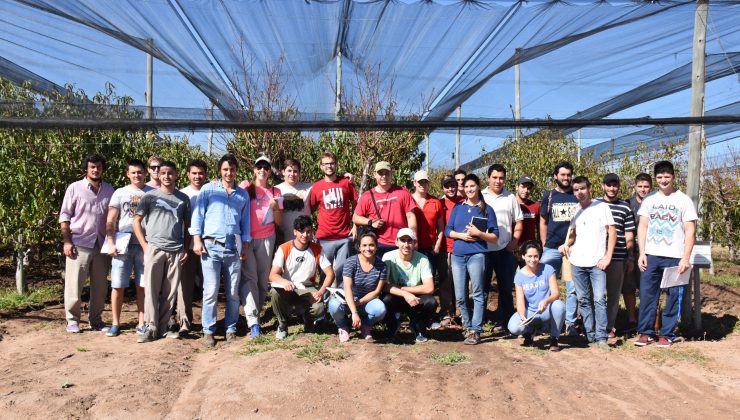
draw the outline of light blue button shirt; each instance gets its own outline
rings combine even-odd
[[[202,238],[210,237],[220,242],[225,243],[236,235],[240,236],[243,242],[251,242],[250,225],[250,200],[247,192],[235,184],[232,193],[228,193],[219,179],[219,183],[208,183],[200,190],[193,213],[189,231],[191,235],[198,235]]]

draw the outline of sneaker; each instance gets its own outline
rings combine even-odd
[[[212,334],[205,333],[204,336],[204,345],[207,347],[215,347],[216,343],[216,342]]]
[[[464,341],[464,344],[469,345],[476,345],[480,343],[480,334],[477,332],[471,330],[468,334]]]
[[[635,341],[634,340],[634,345],[642,347],[642,346],[646,346],[651,343],[653,342],[653,338],[646,334],[640,334],[639,338]]]
[[[154,331],[148,328],[146,328],[143,334],[137,339],[137,343],[146,343],[150,342],[155,341]]]
[[[226,341],[227,342],[231,342],[235,340],[236,340],[236,333],[234,332],[227,332],[225,337]]]
[[[71,333],[80,333],[81,331],[78,324],[73,324],[69,323],[71,324],[67,324],[66,328],[66,332]]]
[[[182,327],[178,332],[179,337],[182,338],[186,338],[189,336],[190,332],[188,328],[186,327]]]
[[[255,324],[250,327],[250,334],[251,338],[255,338],[261,335],[261,329],[259,324]]]
[[[614,328],[612,328],[608,333],[607,335],[608,339],[613,339],[617,337],[616,329]]]
[[[427,336],[420,332],[417,332],[415,336],[415,341],[420,343],[427,342],[429,339],[428,340]]]
[[[438,330],[443,327],[442,326],[441,322],[435,322],[437,321],[433,322],[432,322],[429,328],[432,330]]]
[[[608,350],[610,348],[607,341],[605,340],[599,340],[595,342],[595,346],[600,349],[604,350]]]
[[[553,337],[550,338],[549,347],[549,351],[554,352],[559,352],[561,349],[557,338]]]
[[[576,337],[580,335],[576,325],[571,324],[571,325],[566,326],[565,335],[569,337]]]
[[[275,336],[276,336],[276,339],[281,340],[285,339],[288,335],[287,327],[286,329],[284,329],[278,326]]]
[[[343,328],[338,328],[338,334],[339,342],[342,343],[348,342],[350,339],[349,331]]]
[[[524,341],[522,342],[522,346],[528,347],[533,345],[535,343],[531,334],[524,334],[523,337],[524,337]]]
[[[115,337],[119,335],[120,333],[120,329],[119,325],[111,325],[109,329],[107,330],[106,335],[108,337]]]
[[[180,339],[181,337],[179,333],[179,331],[168,331],[165,333],[165,337],[171,339]]]
[[[142,335],[146,332],[146,326],[144,325],[137,325],[136,329],[135,329],[137,334]]]
[[[91,322],[89,325],[91,330],[98,331],[107,332],[108,328],[106,324],[105,323],[101,321],[96,321],[98,322]]]
[[[656,342],[656,347],[664,348],[668,348],[672,346],[672,341],[666,337],[664,336],[660,336],[657,343]]]
[[[371,326],[362,325],[361,328],[360,337],[363,339],[368,340],[372,339],[372,335],[371,334],[372,330]]]

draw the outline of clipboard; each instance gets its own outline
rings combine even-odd
[[[120,232],[116,232],[114,241],[117,254],[126,254],[127,250],[132,234],[133,233]],[[100,251],[103,254],[109,254],[109,236],[106,237]]]
[[[662,278],[660,288],[663,289],[674,287],[683,286],[689,283],[690,278],[690,274],[692,270],[693,266],[691,266],[684,272],[679,274],[679,269],[678,265],[673,267],[669,267],[664,269]]]

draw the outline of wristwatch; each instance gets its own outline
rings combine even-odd
[[[367,226],[368,226],[372,227],[373,219],[368,219]]]

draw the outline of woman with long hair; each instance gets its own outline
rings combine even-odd
[[[239,185],[248,192],[250,199],[250,230],[252,241],[246,262],[242,264],[239,296],[244,309],[251,337],[258,337],[261,333],[259,315],[266,298],[269,287],[269,275],[276,242],[276,226],[280,226],[281,216],[281,191],[270,185],[270,178],[272,174],[271,160],[262,154],[255,160],[254,169],[254,180],[250,182],[245,180]]]
[[[384,319],[386,311],[385,305],[379,297],[385,285],[387,278],[387,269],[385,264],[377,255],[377,237],[375,233],[368,231],[360,234],[358,242],[358,254],[350,257],[345,261],[343,272],[343,297],[336,294],[329,302],[328,309],[338,327],[339,342],[346,342],[350,339],[349,335],[351,328],[360,329],[361,338],[367,339],[371,338],[371,329],[374,324]]]
[[[528,346],[533,344],[532,334],[539,330],[544,330],[550,333],[550,340],[549,347],[550,351],[560,351],[558,338],[565,319],[565,305],[559,298],[559,293],[556,274],[552,266],[540,262],[543,249],[539,242],[535,240],[530,240],[521,245],[520,250],[525,264],[516,275],[514,280],[516,292],[516,307],[517,313],[513,314],[508,323],[508,330],[515,335],[524,335],[523,345]]]
[[[469,174],[464,178],[463,187],[465,199],[454,206],[445,229],[445,235],[454,240],[452,255],[452,272],[457,305],[461,313],[464,326],[464,344],[474,345],[479,343],[485,308],[485,257],[488,242],[497,242],[498,232],[497,221],[493,209],[485,203],[480,188],[480,179],[474,174]],[[468,302],[469,288],[467,279],[469,275],[472,292],[472,311]]]

